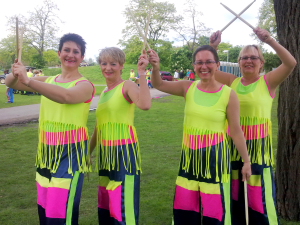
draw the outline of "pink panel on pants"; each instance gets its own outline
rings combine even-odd
[[[238,201],[239,189],[239,180],[233,179],[232,180],[232,196],[233,200]]]
[[[249,207],[256,211],[261,213],[264,214],[264,210],[262,198],[262,187],[260,186],[252,186],[248,184],[248,197]]]
[[[174,204],[174,209],[178,209],[185,210],[200,212],[200,198],[199,193],[200,192],[196,191],[189,190],[179,186],[176,186],[176,190]]]
[[[104,209],[109,210],[109,201],[108,190],[107,192],[106,187],[99,186],[98,191],[98,208],[100,208]]]
[[[61,188],[51,187],[48,188],[47,200],[46,217],[53,218],[60,218],[65,219],[66,217],[67,202],[68,200],[69,190]]]
[[[224,210],[222,203],[222,199],[221,195],[217,194],[208,194],[200,192],[200,193],[202,200],[203,212],[203,216],[214,218],[220,220],[218,221],[222,221],[223,220]]]
[[[121,221],[122,221],[122,186],[120,186],[115,189],[116,190],[108,190],[109,200],[109,204],[110,216],[115,218],[116,220]]]
[[[38,191],[37,199],[37,203],[44,208],[46,208],[46,204],[47,200],[46,201],[47,195],[47,188],[43,187],[38,183],[36,183],[37,187],[37,193]]]

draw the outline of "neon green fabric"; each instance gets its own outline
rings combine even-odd
[[[96,115],[97,117],[97,149],[97,169],[118,170],[120,169],[119,161],[123,161],[125,168],[129,171],[131,171],[132,166],[130,158],[130,151],[128,145],[133,143],[133,152],[136,163],[135,162],[136,171],[141,170],[140,165],[140,149],[138,143],[138,139],[135,127],[134,126],[134,116],[135,104],[128,102],[123,95],[123,91],[124,81],[109,91],[105,90],[101,93]],[[123,157],[124,161],[118,159],[120,152],[121,150],[121,157]],[[126,147],[118,150],[119,146],[124,146]]]
[[[248,149],[252,164],[253,163],[257,163],[261,165],[265,164],[269,166],[274,163],[272,147],[272,134],[271,111],[273,99],[270,95],[264,76],[261,76],[257,81],[249,85],[244,86],[241,81],[242,78],[236,78],[231,85],[232,89],[236,91],[240,102],[240,123],[245,137],[248,142]],[[232,156],[232,160],[237,161],[241,159],[241,157],[235,147]]]
[[[186,95],[186,100],[184,122],[183,140],[182,147],[182,169],[188,171],[192,166],[193,175],[200,176],[206,178],[212,178],[212,173],[211,169],[215,170],[216,177],[216,181],[219,182],[221,176],[221,182],[229,182],[230,166],[230,157],[226,135],[226,111],[230,96],[231,90],[228,86],[224,86],[218,91],[214,93],[209,93],[202,91],[197,88],[197,84],[201,81],[197,81],[192,83]],[[220,158],[220,156],[223,163],[219,164]]]
[[[53,101],[42,95],[41,100],[40,114],[39,121],[39,141],[36,162],[36,166],[42,168],[48,168],[54,174],[59,166],[61,157],[64,150],[66,147],[68,150],[69,164],[68,172],[72,175],[72,145],[75,145],[77,162],[78,163],[80,172],[86,172],[91,170],[88,162],[89,158],[86,151],[87,147],[88,133],[86,125],[89,113],[91,101],[89,103],[67,104],[61,104]],[[57,75],[46,79],[45,83],[49,83],[66,88],[70,88],[75,86],[78,81],[88,80],[83,77],[70,82],[62,83],[56,81]]]

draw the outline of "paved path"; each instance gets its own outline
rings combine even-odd
[[[31,121],[38,120],[40,104],[35,104],[31,105],[19,106],[13,107],[0,109],[0,126],[2,125],[6,125],[18,123],[25,123]],[[169,94],[159,91],[158,90],[153,88],[154,89],[150,89],[150,91],[152,98],[156,98],[163,97],[169,95]],[[97,104],[99,100],[99,96],[95,96],[91,104],[91,110],[95,110],[97,106]]]

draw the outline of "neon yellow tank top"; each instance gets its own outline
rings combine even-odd
[[[85,152],[86,146],[86,141],[89,139],[87,125],[86,127],[91,102],[74,104],[61,104],[53,101],[42,95],[41,100],[39,123],[39,141],[36,162],[36,166],[43,168],[47,168],[51,170],[51,172],[56,172],[57,169],[60,163],[60,158],[64,148],[60,146],[68,145],[69,146],[76,143],[76,152],[77,156],[81,155],[81,160],[78,160],[79,172],[87,172],[91,170],[88,164],[89,155]],[[63,83],[55,81],[58,75],[47,78],[45,82],[66,88],[70,88],[75,86],[77,82],[88,80],[83,77],[70,82]],[[72,157],[71,146],[68,150],[69,164],[68,172],[72,174]]]
[[[118,150],[123,152],[122,155],[130,155],[128,145],[133,146],[133,151],[136,157],[135,168],[140,171],[141,158],[140,157],[140,151],[137,134],[134,125],[134,118],[135,104],[129,102],[125,98],[123,92],[124,81],[112,89],[107,91],[105,89],[100,96],[98,107],[96,111],[97,121],[97,159],[101,158],[101,162],[97,160],[97,169],[115,170],[119,170]],[[130,172],[132,167],[130,160],[124,160],[125,168]],[[126,146],[120,150],[119,146]],[[122,151],[126,151],[126,154]]]
[[[184,127],[182,149],[184,157],[183,158],[183,170],[188,170],[191,164],[192,164],[194,175],[198,176],[200,175],[205,178],[211,178],[211,168],[215,169],[217,174],[216,181],[219,181],[220,174],[218,174],[219,169],[218,167],[218,157],[222,154],[222,164],[220,170],[222,174],[222,182],[229,182],[230,166],[230,157],[226,134],[226,110],[230,98],[231,88],[225,85],[218,91],[213,93],[209,93],[198,89],[197,84],[201,81],[197,81],[192,83],[186,95],[186,100],[184,122]],[[211,157],[213,148],[216,153],[212,153],[215,155],[215,159],[211,159],[216,162],[216,167],[212,167],[207,159]],[[205,166],[198,166],[203,164],[201,163],[205,163]]]
[[[273,158],[272,145],[272,134],[271,111],[273,99],[270,95],[264,76],[261,76],[257,81],[249,85],[244,86],[241,81],[242,78],[236,78],[233,82],[231,86],[233,90],[235,90],[238,96],[240,104],[240,123],[245,137],[247,141],[248,150],[252,163],[257,163],[261,165],[265,164],[270,165],[274,162]],[[240,160],[240,156],[236,149],[233,153],[233,160]]]

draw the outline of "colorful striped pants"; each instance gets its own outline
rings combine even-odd
[[[103,169],[99,170],[98,204],[98,217],[100,225],[138,225],[139,215],[140,191],[140,171],[137,171],[135,163],[135,158],[132,152],[132,146],[128,145],[129,150],[130,154],[131,167],[131,171],[128,171],[124,166],[123,160],[127,158],[127,151],[123,151],[121,150],[128,146],[124,145],[119,147],[119,155],[118,159],[120,160],[120,168],[117,170],[105,170]]]
[[[274,179],[273,172],[273,168],[270,166],[265,166],[256,164],[252,164],[252,175],[247,185],[248,199],[249,225],[278,225],[279,223],[276,207],[276,192]],[[241,225],[246,224],[245,219],[244,186],[242,180],[241,167],[242,169],[243,163],[240,161],[232,161],[232,187],[233,209],[232,211],[233,225]]]
[[[67,145],[66,145],[60,161],[59,167],[55,173],[51,173],[49,169],[45,168],[37,168],[36,177],[36,181],[38,196],[37,202],[38,206],[38,210],[40,225],[78,225],[79,211],[79,207],[82,189],[84,178],[84,174],[78,171],[77,155],[73,151],[72,158],[72,167],[73,175],[68,173],[69,163],[68,153],[68,149]]]
[[[216,164],[215,157],[210,157],[211,179],[201,177],[201,175],[197,176],[193,175],[194,167],[193,169],[192,162],[188,171],[180,169],[176,182],[176,187],[174,200],[173,217],[174,225],[231,225],[231,189],[230,176],[229,178],[229,182],[225,183],[220,182],[216,182],[216,171],[215,173]],[[183,157],[182,155],[180,168],[182,168]],[[220,161],[218,163],[220,166],[222,157],[218,157]],[[201,165],[207,165],[204,161]],[[207,158],[203,157],[203,161]],[[221,169],[221,166],[217,167]],[[218,174],[221,174],[220,170]],[[192,158],[191,161],[195,159]]]

